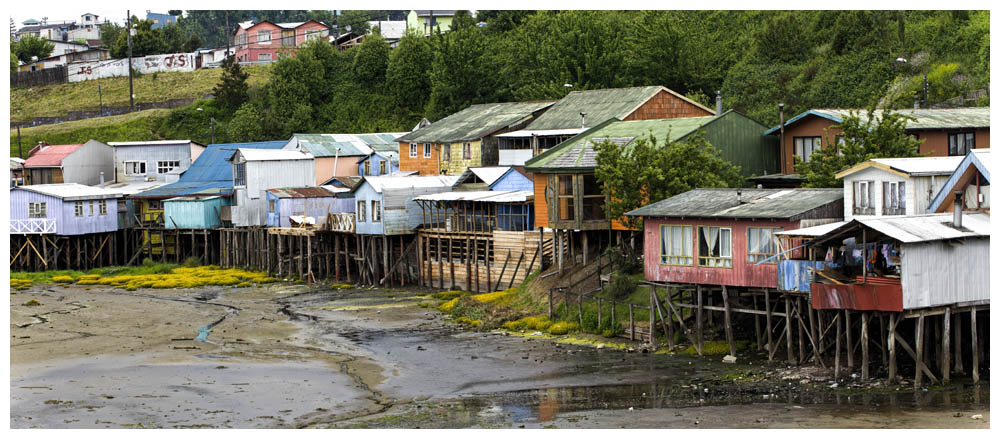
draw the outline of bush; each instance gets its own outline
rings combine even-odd
[[[609,283],[604,289],[612,298],[619,299],[624,299],[633,293],[638,285],[639,282],[634,277],[623,272],[616,272],[611,275]]]
[[[515,321],[510,321],[503,324],[503,328],[514,331],[526,330],[531,331],[546,331],[553,323],[545,315],[540,315],[538,316],[533,316],[525,317]]]
[[[201,259],[197,257],[192,256],[185,259],[182,265],[185,267],[192,268],[197,267],[202,264],[201,263]]]
[[[143,259],[142,264],[143,266],[150,267],[154,265],[154,261],[150,258],[148,257]]]
[[[589,332],[597,332],[599,328],[600,324],[597,314],[596,310],[586,310],[583,315],[582,322],[582,327],[584,331]]]
[[[548,328],[549,333],[553,335],[564,335],[572,331],[575,331],[579,329],[579,325],[574,322],[569,322],[561,321],[563,322],[558,322],[552,325]]]

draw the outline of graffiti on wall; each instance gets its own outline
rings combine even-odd
[[[162,72],[190,72],[196,70],[196,53],[180,53],[178,54],[167,54],[153,55],[132,59],[132,66],[136,71],[144,74]],[[72,82],[128,75],[128,59],[123,59],[76,63],[67,65],[69,81]]]

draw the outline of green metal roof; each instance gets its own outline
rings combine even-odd
[[[708,218],[742,218],[783,219],[792,218],[818,208],[843,200],[843,189],[837,188],[756,189],[716,188],[701,188],[692,190],[658,202],[647,205],[627,213],[628,216]]]
[[[396,139],[408,133],[402,132],[393,133],[378,133],[356,134],[356,137],[364,142],[373,149],[377,151],[399,151],[399,145]]]
[[[301,148],[318,158],[323,157],[368,156],[371,152],[370,148],[353,135],[319,134],[305,134],[297,133],[293,135],[298,141]]]
[[[912,117],[914,120],[906,120],[906,130],[981,128],[990,128],[990,107],[969,107],[967,108],[933,109],[907,109],[893,110],[893,112]],[[840,124],[851,113],[857,114],[862,121],[867,121],[868,111],[864,109],[832,109],[814,109],[808,110],[792,118],[785,123],[786,128],[804,118],[811,115],[825,118]],[[780,130],[780,125],[768,130],[765,135],[777,134]],[[875,110],[876,119],[881,117],[882,109]]]
[[[712,109],[707,108],[663,86],[641,87],[572,91],[524,128],[530,130],[544,130],[574,128],[578,128],[585,122],[587,126],[594,126],[612,118],[622,120],[659,92],[664,91],[704,109],[710,113],[715,113]],[[585,121],[581,117],[580,112],[586,112]]]
[[[553,104],[552,100],[542,102],[518,102],[483,104],[473,105],[399,138],[397,142],[421,142],[444,143],[479,139],[516,123]]]

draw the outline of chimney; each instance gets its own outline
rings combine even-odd
[[[585,120],[586,112],[580,112],[581,120],[581,128],[585,128]]]
[[[101,171],[100,174],[100,188],[105,188],[105,176],[103,171]]]
[[[784,104],[780,102],[779,107],[780,147],[780,157],[781,163],[779,168],[781,173],[786,173],[784,172],[785,158],[785,145],[784,114],[783,112]]]
[[[722,102],[721,90],[717,90],[716,93],[716,115],[721,115],[723,111]]]
[[[954,191],[955,198],[954,203],[954,213],[953,226],[956,228],[962,228],[962,221],[963,195],[963,191]]]
[[[743,204],[742,197],[742,189],[737,188],[736,195],[737,204]]]

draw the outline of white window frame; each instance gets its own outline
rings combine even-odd
[[[853,184],[853,196],[852,211],[854,215],[875,215],[873,204],[874,192],[874,181],[855,181]]]
[[[164,161],[157,161],[157,174],[166,174],[172,170],[180,167],[180,160],[168,160]]]
[[[410,155],[408,155],[412,158],[418,157],[418,144],[416,143],[411,143],[409,144],[410,148]]]
[[[377,200],[371,200],[372,222],[381,222],[382,218],[381,217],[381,202]]]
[[[367,222],[366,205],[367,205],[366,200],[357,200],[357,212],[356,214],[357,218],[357,222]]]
[[[779,242],[776,233],[782,231],[782,228],[768,227],[747,227],[747,262],[752,264],[764,261],[768,264],[776,264],[778,259],[773,257],[778,253],[778,248]],[[765,236],[769,236],[770,240],[767,244],[761,242]]]
[[[46,202],[28,202],[28,214],[29,218],[47,218],[47,209]]]
[[[883,200],[882,215],[906,215],[905,190],[906,183],[902,181],[891,181],[889,182],[883,182]]]
[[[660,265],[667,265],[690,266],[694,264],[693,249],[694,242],[693,235],[693,226],[689,225],[678,225],[664,224],[660,226]],[[677,238],[679,234],[679,244]]]
[[[84,205],[83,201],[75,201],[74,204],[74,216],[77,217],[83,217],[84,215]]]
[[[123,161],[123,167],[126,175],[146,175],[146,161]],[[136,168],[140,168],[138,169],[142,172],[136,172]]]
[[[267,62],[273,61],[273,57],[271,53],[258,53],[257,56],[257,61],[261,62],[264,61],[269,61]]]
[[[730,227],[710,226],[698,226],[698,256],[697,260],[698,266],[714,268],[732,268],[732,230]],[[701,246],[702,230],[707,230],[709,234],[707,238],[711,239],[711,233],[712,229],[716,229],[719,234],[718,238],[719,242],[719,254],[716,256],[711,255],[712,247],[711,242],[707,242],[709,250],[709,255],[701,255]]]
[[[432,150],[431,143],[424,143],[424,158],[431,158],[432,156]]]
[[[271,30],[257,30],[257,43],[264,45],[271,45]]]
[[[99,215],[103,216],[108,214],[107,213],[107,200],[100,200],[98,201],[99,207]]]
[[[794,151],[794,155],[798,156],[804,162],[809,162],[812,154],[822,148],[822,141],[820,136],[805,136],[803,137],[793,137]],[[810,141],[807,148],[806,140]]]
[[[234,187],[246,187],[246,162],[234,164],[233,174],[234,182]]]

